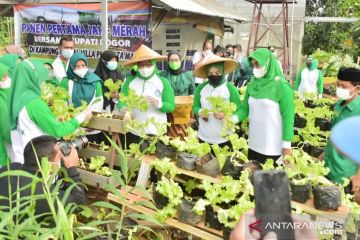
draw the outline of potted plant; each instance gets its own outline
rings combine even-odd
[[[169,218],[171,218],[175,216],[177,212],[177,208],[181,203],[183,196],[183,192],[181,188],[178,183],[174,182],[173,179],[169,179],[163,176],[162,176],[161,180],[157,182],[153,194],[154,201],[156,205],[162,208],[156,212],[156,218],[161,222],[165,222]],[[167,204],[165,205],[166,201],[164,200],[167,199]]]
[[[204,155],[199,157],[195,162],[196,169],[199,173],[213,177],[215,177],[219,175],[220,171],[218,159],[213,155],[210,153],[208,153]]]
[[[341,193],[338,187],[333,184],[329,182],[328,183],[324,183],[316,185],[313,189],[314,203],[315,208],[321,210],[332,210],[336,211],[341,204]]]
[[[203,216],[202,215],[198,215],[193,209],[196,203],[199,199],[200,198],[184,197],[181,202],[181,203],[178,208],[178,218],[180,222],[183,222],[191,225],[195,225],[202,220]]]
[[[114,185],[112,186],[116,186],[118,185],[113,176],[112,177],[112,172],[117,170],[110,170],[108,167],[104,166],[106,159],[104,156],[94,156],[96,157],[91,157],[90,162],[91,163],[85,163],[82,159],[79,163],[78,171],[81,179],[82,179],[83,183],[84,183],[91,186],[98,187],[104,189],[107,184]]]
[[[299,116],[302,114],[300,113],[296,113],[295,116],[294,123],[294,127],[300,128],[304,128],[306,125],[307,121],[303,116]]]

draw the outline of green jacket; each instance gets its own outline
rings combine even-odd
[[[328,177],[332,180],[339,183],[343,183],[342,178],[349,178],[357,174],[358,165],[338,152],[332,145],[329,141],[325,149],[325,153],[324,157],[325,161],[325,166],[329,168],[330,170]],[[347,118],[354,116],[360,116],[360,95],[347,105],[341,106],[343,102],[342,100],[338,102],[335,106],[334,110],[336,115],[334,117],[332,121],[333,126],[340,121]]]
[[[170,73],[170,72],[166,70],[167,71],[162,71],[159,76],[166,78],[170,83],[174,91],[175,96],[186,96],[193,95],[195,91],[195,81],[193,75],[193,73],[189,71],[187,72],[180,73],[179,75],[174,75]]]

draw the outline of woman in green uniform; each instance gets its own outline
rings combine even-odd
[[[8,73],[11,78],[12,76],[13,71],[15,68],[16,64],[20,63],[23,59],[20,55],[12,54],[4,54],[0,59],[0,63],[2,63],[6,66],[9,67]]]
[[[48,135],[56,137],[63,137],[75,131],[80,125],[84,121],[91,118],[91,112],[85,111],[81,113],[75,118],[65,122],[59,122],[51,112],[49,108],[45,102],[40,99],[40,83],[47,80],[49,72],[45,68],[43,65],[34,63],[26,60],[17,65],[13,74],[14,81],[11,88],[9,98],[9,124],[11,132],[11,137],[12,147],[16,157],[11,161],[23,163],[24,159],[23,152],[26,145],[29,141],[35,137],[43,135]]]
[[[0,167],[6,165],[8,161],[8,157],[5,145],[11,142],[10,139],[9,123],[8,118],[8,108],[7,103],[8,95],[11,83],[11,79],[8,75],[8,67],[1,63],[0,64]]]
[[[193,73],[189,71],[185,72],[181,67],[181,56],[179,52],[175,51],[171,51],[168,55],[168,70],[166,70],[160,73],[160,77],[161,76],[168,79],[174,91],[175,96],[186,96],[193,95],[195,91],[195,81],[193,75]]]
[[[342,120],[354,116],[360,116],[360,98],[359,94],[360,90],[360,70],[355,68],[344,68],[339,70],[338,75],[336,94],[339,99],[334,108],[335,116],[332,121],[333,126]],[[324,153],[325,165],[331,170],[328,176],[331,180],[342,184],[344,179],[351,178],[353,189],[360,190],[360,174],[358,169],[358,165],[338,152],[329,141],[326,147]]]
[[[291,141],[293,137],[294,111],[294,106],[293,91],[288,82],[284,78],[276,58],[268,49],[260,48],[250,54],[249,59],[252,62],[254,78],[249,84],[246,91],[244,101],[244,106],[241,114],[240,121],[249,118],[249,144],[248,159],[252,160],[256,160],[263,163],[269,158],[276,160],[282,155],[286,155],[291,153]]]

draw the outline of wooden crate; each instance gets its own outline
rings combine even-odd
[[[79,168],[76,170],[79,172],[82,182],[87,185],[99,188],[104,189],[107,184],[109,184],[116,187],[117,186],[119,185],[113,176],[109,177],[103,176],[83,169]],[[121,173],[119,171],[115,171],[119,174]]]
[[[103,131],[111,133],[118,133],[125,134],[124,125],[124,121],[120,119],[116,119],[99,117],[95,116],[93,116],[86,127],[91,129]]]

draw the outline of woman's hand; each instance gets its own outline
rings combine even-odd
[[[149,105],[156,106],[158,106],[158,100],[153,97],[149,96],[145,97]]]
[[[115,93],[111,95],[111,98],[114,99],[118,99],[119,95],[118,93]]]
[[[290,148],[282,148],[282,156],[285,156],[293,154],[292,153],[292,149]]]
[[[214,117],[219,120],[225,119],[224,118],[224,113],[222,112],[218,112],[214,114]]]

